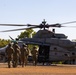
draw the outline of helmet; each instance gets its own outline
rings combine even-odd
[[[24,43],[23,42],[23,46],[27,47],[28,46]]]
[[[10,46],[11,46],[11,43],[7,44]]]
[[[15,47],[18,47],[17,43],[16,45],[15,43]]]
[[[36,49],[36,46],[32,47],[35,49]]]
[[[16,44],[18,44],[17,40],[15,43]]]

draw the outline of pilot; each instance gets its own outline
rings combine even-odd
[[[11,42],[6,49],[6,53],[8,61],[8,68],[12,67],[11,66],[11,61],[13,60],[13,56],[14,50],[11,44]]]
[[[35,65],[36,67],[37,63],[37,55],[38,53],[37,48],[38,47],[34,46],[32,51],[31,52],[33,60],[33,65]]]
[[[27,45],[25,44],[22,45],[24,46],[20,49],[21,51],[21,61],[22,67],[26,66],[27,64],[28,51]]]

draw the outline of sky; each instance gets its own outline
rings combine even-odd
[[[29,24],[27,23],[32,24],[40,24],[43,20],[44,19],[46,20],[48,24],[63,23],[72,21],[76,21],[76,0],[0,0],[0,24]],[[58,33],[62,33],[66,35],[67,37],[68,35],[68,39],[73,40],[71,39],[76,39],[76,28],[74,27],[64,27],[60,28],[55,28],[57,34]],[[10,37],[15,38],[19,35],[21,35],[19,34],[25,30],[20,30],[22,31],[5,32],[0,32],[0,38],[5,39],[10,39],[9,36],[12,36]],[[24,27],[19,27],[11,26],[13,27],[7,26],[9,27],[4,26],[0,26],[0,31],[6,30],[19,28],[23,28]],[[72,23],[71,24],[67,24],[64,26],[76,26],[76,23]],[[37,31],[40,29],[35,29],[35,31]],[[49,28],[50,30],[53,28]],[[25,26],[24,26],[25,28],[27,27]]]

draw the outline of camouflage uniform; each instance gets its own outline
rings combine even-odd
[[[25,67],[27,65],[27,61],[28,53],[27,45],[23,44],[23,47],[21,49],[21,63],[23,68],[25,64]]]
[[[13,57],[13,67],[17,67],[20,54],[20,46],[19,48],[18,44],[14,44],[13,46],[14,50]]]
[[[11,62],[13,58],[14,49],[13,48],[11,44],[10,43],[6,49],[6,51],[8,62],[8,66],[10,69],[11,65]]]
[[[33,60],[33,65],[35,65],[36,67],[37,63],[37,54],[38,52],[36,47],[33,47],[33,50],[31,52]]]

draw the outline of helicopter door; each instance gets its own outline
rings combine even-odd
[[[43,45],[45,46],[40,45],[39,48],[38,61],[38,62],[42,63],[40,62],[48,62],[49,60],[49,54],[50,46],[47,46]]]

